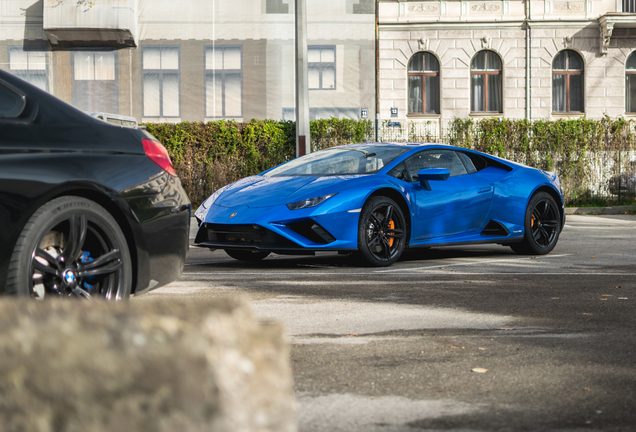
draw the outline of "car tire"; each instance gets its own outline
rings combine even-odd
[[[561,229],[561,221],[560,212],[555,200],[551,195],[545,192],[539,192],[532,197],[529,203],[525,214],[524,225],[525,234],[522,242],[509,245],[513,251],[519,254],[542,255],[550,253],[555,247],[559,237]]]
[[[226,253],[231,257],[237,260],[249,262],[255,262],[260,261],[270,255],[270,251],[263,251],[241,250],[225,250]]]
[[[101,298],[107,300],[125,300],[130,297],[133,273],[132,262],[126,239],[117,222],[104,208],[95,202],[81,197],[69,196],[55,199],[42,206],[28,220],[17,241],[9,263],[6,292],[10,295],[39,298],[60,297]]]
[[[364,205],[360,214],[358,229],[358,238],[359,256],[366,264],[376,267],[390,266],[399,259],[405,247],[406,241],[406,222],[401,209],[394,201],[387,197],[377,196],[369,199]]]

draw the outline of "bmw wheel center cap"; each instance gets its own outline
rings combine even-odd
[[[77,281],[77,277],[74,271],[69,269],[67,269],[63,274],[63,279],[66,284],[70,286],[74,285]]]

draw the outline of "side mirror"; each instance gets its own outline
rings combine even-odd
[[[423,169],[418,172],[419,181],[422,187],[427,190],[431,190],[430,186],[429,181],[444,181],[448,179],[450,175],[450,171],[445,168],[426,168],[428,169]]]

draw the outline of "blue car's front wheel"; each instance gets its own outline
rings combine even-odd
[[[525,231],[524,238],[522,242],[510,245],[514,252],[521,254],[542,255],[547,254],[553,250],[558,240],[561,229],[561,215],[555,200],[551,195],[545,192],[539,192],[533,196],[528,205],[525,217]]]
[[[369,199],[365,204],[361,212],[358,230],[358,242],[360,255],[367,264],[374,266],[389,266],[399,259],[404,249],[406,242],[406,225],[404,216],[399,206],[388,197],[378,196]]]

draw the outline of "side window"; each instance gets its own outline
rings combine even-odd
[[[13,90],[0,83],[0,118],[16,118],[23,112],[25,105],[25,101],[22,96]]]
[[[404,181],[411,182],[413,181],[412,177],[411,177],[407,168],[406,167],[405,162],[402,162],[391,170],[388,174],[388,175]]]
[[[466,168],[455,151],[439,149],[440,150],[425,150],[414,155],[405,161],[409,175],[411,176],[413,180],[417,180],[418,178],[417,174],[420,170],[428,168],[444,168],[449,169],[451,177],[463,175],[468,173]]]
[[[457,154],[465,166],[468,174],[476,173],[477,169],[471,158],[466,154],[462,152],[458,152]]]

